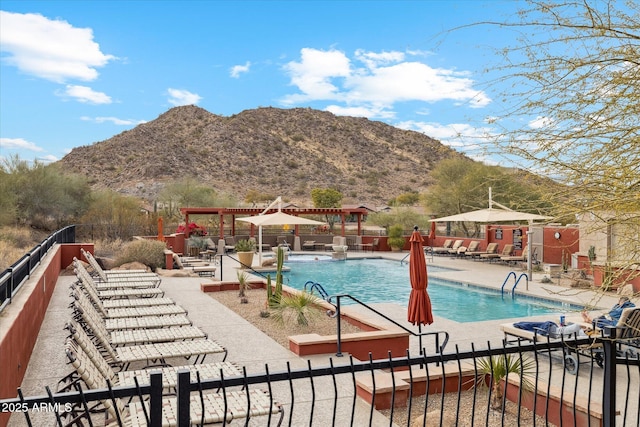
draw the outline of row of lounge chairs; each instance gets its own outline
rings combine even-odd
[[[175,393],[178,371],[186,369],[199,381],[240,376],[244,373],[237,364],[226,361],[227,350],[191,323],[184,308],[165,296],[161,289],[159,276],[144,271],[108,272],[102,270],[99,264],[90,262],[91,272],[75,258],[74,269],[78,281],[71,286],[71,302],[72,316],[66,326],[70,334],[65,343],[66,356],[74,370],[57,384],[59,392],[81,389],[93,389],[149,384],[151,368],[162,373],[163,388],[162,425],[172,425],[177,411]],[[194,423],[227,423],[234,419],[251,417],[280,413],[280,425],[284,415],[281,405],[277,404],[266,391],[246,388],[239,390],[210,391],[191,396],[191,418]],[[148,425],[149,403],[140,396],[127,402],[114,398],[101,401],[95,408],[78,407],[65,414],[66,425],[83,425],[82,420],[93,423],[97,413],[104,414],[105,420],[97,420],[99,424],[110,425]],[[203,363],[208,355],[221,355],[221,361]]]
[[[498,243],[489,243],[484,251],[479,249],[480,245],[480,241],[471,241],[468,247],[462,245],[465,240],[455,240],[449,239],[444,242],[442,247],[431,248],[430,251],[436,255],[446,255],[475,260],[487,260],[491,262],[496,261],[511,263],[522,262],[527,261],[528,248],[526,245],[519,256],[513,255],[514,249],[514,245],[510,244],[505,245],[502,251],[498,253]]]

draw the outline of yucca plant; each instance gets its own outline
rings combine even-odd
[[[491,408],[495,410],[502,410],[503,390],[501,383],[508,375],[518,375],[520,378],[520,386],[523,390],[528,391],[533,390],[533,384],[532,379],[535,374],[535,361],[529,358],[521,357],[517,355],[500,355],[481,359],[477,362],[479,375],[476,380],[476,385],[486,385],[486,377],[490,377],[492,391]]]
[[[248,301],[246,297],[246,291],[250,289],[251,285],[249,282],[249,277],[247,273],[243,271],[237,271],[237,275],[239,287],[239,293],[238,295],[241,299],[241,303],[247,303]]]
[[[315,307],[319,300],[315,295],[305,291],[301,291],[293,295],[283,295],[280,302],[277,306],[272,307],[273,313],[273,318],[280,323],[284,323],[295,319],[297,324],[303,326],[308,326],[311,319],[321,313]]]

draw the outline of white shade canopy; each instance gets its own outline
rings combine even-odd
[[[470,222],[487,223],[504,222],[527,221],[540,221],[550,219],[550,217],[534,214],[503,209],[491,207],[493,208],[482,209],[454,215],[432,219],[430,220],[434,222]]]
[[[514,211],[492,200],[492,190],[489,186],[489,208],[472,211],[444,217],[429,220],[435,222],[474,222],[483,223],[506,222],[526,221],[530,222],[535,221],[539,221],[551,219],[550,217],[529,213]]]
[[[325,223],[288,214],[281,212],[281,199],[279,196],[272,204],[263,211],[260,215],[248,217],[236,218],[236,220],[250,223],[259,227],[259,239],[258,243],[259,253],[259,262],[261,267],[262,261],[262,227],[272,225],[321,225]],[[270,214],[265,214],[274,204],[279,203],[278,211]]]
[[[325,224],[322,222],[288,214],[278,211],[273,213],[248,217],[236,218],[237,221],[249,222],[250,223],[258,226],[277,225],[284,225],[288,224],[293,225],[320,225]]]

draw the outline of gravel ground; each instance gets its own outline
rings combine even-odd
[[[477,388],[475,399],[475,411],[473,411],[474,405],[474,391],[470,390],[461,393],[459,405],[456,392],[445,394],[444,411],[445,415],[442,421],[442,427],[456,426],[460,427],[483,426],[497,427],[504,426],[534,426],[533,415],[529,410],[522,408],[518,417],[518,406],[514,403],[508,401],[504,413],[504,421],[500,411],[489,409],[488,418],[487,413],[488,406],[487,402],[488,388]],[[428,395],[428,403],[426,423],[422,422],[425,404],[425,396],[413,397],[411,408],[411,420],[413,424],[408,424],[408,408],[396,408],[393,412],[393,422],[400,426],[420,427],[424,426],[440,426],[440,420],[441,394]],[[544,418],[536,416],[535,425],[540,426],[554,426],[550,423],[545,423]],[[381,411],[386,417],[391,417],[391,410]],[[456,411],[458,417],[456,425]],[[474,417],[472,423],[472,413]]]
[[[253,289],[246,292],[248,303],[241,303],[237,291],[214,292],[208,294],[244,318],[284,347],[289,349],[288,336],[309,333],[317,333],[321,335],[334,335],[336,331],[336,324],[334,319],[319,311],[311,318],[309,326],[301,326],[290,320],[284,324],[278,323],[271,317],[264,318],[259,313],[264,309],[266,300],[266,289]],[[491,410],[487,419],[487,388],[479,388],[476,393],[475,402],[475,413],[472,425],[471,419],[474,396],[473,391],[462,392],[459,405],[456,393],[445,394],[445,401],[444,406],[445,418],[442,423],[442,427],[455,426],[456,419],[455,415],[458,411],[458,426],[502,426],[506,425],[533,426],[532,412],[522,409],[518,419],[518,407],[513,403],[508,401],[503,420],[500,412]],[[425,426],[439,425],[439,417],[441,402],[441,395],[430,395],[428,402],[428,413]],[[415,421],[424,414],[425,396],[420,396],[412,399],[411,412],[411,421],[415,423],[414,427],[423,426],[422,420]],[[393,422],[399,426],[414,426],[408,423],[409,412],[407,408],[396,408],[393,412]],[[361,331],[356,327],[345,322],[342,325],[342,333],[357,332]],[[536,417],[536,425],[546,425],[543,418]],[[381,412],[391,419],[391,410]]]
[[[248,302],[245,304],[241,303],[237,291],[214,292],[208,294],[244,318],[288,350],[289,346],[288,337],[292,335],[297,335],[311,333],[317,333],[321,335],[336,335],[336,322],[334,318],[330,318],[323,312],[318,310],[310,317],[308,326],[301,326],[292,320],[286,321],[284,324],[276,322],[272,317],[263,318],[259,313],[265,308],[266,298],[266,289],[252,289],[246,292]],[[358,328],[346,322],[341,323],[342,329],[342,333],[361,332],[362,331]]]

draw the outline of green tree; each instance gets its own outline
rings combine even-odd
[[[420,230],[428,230],[429,224],[429,217],[419,213],[414,209],[406,207],[394,208],[391,212],[380,212],[369,214],[367,218],[367,223],[373,224],[385,228],[389,234],[389,228],[395,224],[400,225],[403,230],[410,230],[417,224]]]
[[[167,184],[158,196],[159,201],[163,202],[165,206],[165,214],[168,218],[181,219],[181,215],[179,209],[182,207],[209,207],[226,205],[233,206],[228,204],[231,200],[219,196],[213,188],[203,185],[196,178],[187,177],[178,181]]]
[[[82,219],[83,223],[91,226],[93,231],[94,238],[100,238],[110,240],[120,239],[124,240],[128,240],[135,235],[143,235],[149,232],[153,218],[143,211],[140,200],[133,197],[123,195],[111,190],[101,190],[93,192],[90,206],[86,213]]]
[[[390,204],[394,206],[412,206],[418,203],[420,199],[419,193],[415,192],[409,192],[398,195],[395,199],[393,199]]]
[[[0,226],[5,225],[9,225],[15,223],[17,214],[17,210],[15,193],[12,190],[10,175],[0,168]]]
[[[5,180],[3,184],[4,190],[10,195],[5,203],[13,206],[16,222],[23,224],[28,224],[34,227],[46,230],[51,230],[70,223],[78,219],[87,208],[90,194],[90,189],[84,177],[63,173],[57,164],[45,164],[36,160],[31,164],[15,155],[4,160],[2,168]]]
[[[443,160],[437,164],[432,173],[434,184],[424,196],[424,203],[434,212],[441,216],[452,215],[488,207],[489,186],[492,190],[492,199],[514,210],[536,213],[546,213],[551,207],[549,203],[542,200],[542,196],[550,184],[532,174],[519,170],[507,169],[497,166],[491,166],[461,158],[451,158]],[[460,223],[455,226],[460,228],[466,236],[477,236],[480,231],[481,224],[473,223]]]
[[[315,208],[340,208],[343,196],[342,193],[335,189],[331,188],[320,189],[320,188],[316,188],[311,191],[311,197]],[[329,224],[330,229],[332,230],[337,219],[335,215],[326,215],[325,219]]]
[[[501,97],[505,106],[504,113],[494,118],[493,124],[503,129],[495,138],[497,148],[519,158],[523,166],[552,178],[565,185],[547,194],[548,199],[564,201],[558,208],[560,214],[568,218],[590,215],[601,218],[594,231],[616,230],[616,244],[623,248],[616,256],[617,265],[630,265],[640,260],[640,247],[637,242],[640,225],[640,38],[640,3],[617,1],[528,1],[511,21],[490,24],[517,35],[517,41],[511,45],[498,47],[504,57],[493,71],[501,75],[500,83],[507,83]]]

